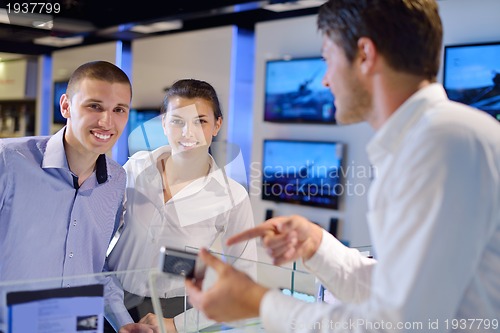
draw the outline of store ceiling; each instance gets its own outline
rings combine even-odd
[[[16,1],[0,0],[0,58],[9,59],[17,54],[34,55],[48,54],[55,50],[71,47],[118,40],[128,41],[153,35],[172,33],[229,25],[235,25],[247,29],[253,29],[257,22],[313,14],[317,13],[318,7],[325,0],[269,0],[259,1],[237,0],[174,0],[162,1],[144,0],[131,2],[120,0],[64,0],[44,1],[52,4],[53,11],[59,8],[59,13],[48,15],[47,8],[36,7],[28,9],[29,13],[13,14],[16,9],[23,9],[15,5]],[[143,31],[158,28],[165,28],[173,23],[175,30],[147,33]],[[269,5],[285,8],[286,11],[269,10]],[[72,41],[77,44],[69,45]],[[47,41],[53,45],[46,45]]]

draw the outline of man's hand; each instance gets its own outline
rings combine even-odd
[[[139,323],[144,324],[148,324],[158,326],[160,325],[158,321],[157,315],[152,313],[149,313],[143,317],[139,322]],[[164,327],[166,331],[166,333],[177,333],[177,332],[173,318],[162,318],[163,320]]]
[[[151,325],[139,323],[130,323],[121,327],[118,333],[161,333],[156,325]]]
[[[261,242],[266,249],[268,253],[273,259],[274,264],[278,265],[301,258],[306,261],[315,254],[322,240],[322,229],[318,226],[301,216],[293,215],[291,216],[281,216],[270,219],[256,227],[245,231],[228,239],[227,244],[231,245],[257,237],[261,237]]]
[[[221,322],[231,321],[248,318],[258,317],[261,300],[268,289],[255,283],[250,277],[229,265],[224,263],[210,254],[204,248],[199,254],[199,258],[209,266],[215,270],[218,275],[218,279],[212,287],[205,291],[200,290],[202,281],[194,281],[186,280],[187,293],[191,304],[197,309],[203,312],[208,318]]]

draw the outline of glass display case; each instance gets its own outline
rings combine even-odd
[[[110,283],[117,283],[132,275],[140,275],[147,278],[146,290],[152,303],[152,310],[158,318],[163,318],[162,302],[166,295],[162,291],[164,285],[176,281],[183,284],[183,274],[163,273],[163,266],[160,262],[155,269],[120,271],[60,278],[52,278],[33,280],[0,281],[0,333],[46,333],[91,331],[101,333],[104,329],[104,316],[105,310],[113,312],[114,316],[121,316],[130,308],[110,306],[107,292]],[[237,269],[247,271],[255,270],[255,280],[269,288],[281,289],[283,293],[308,302],[328,302],[332,300],[324,297],[324,289],[311,274],[305,271],[301,263],[297,262],[281,266],[274,266],[266,254],[261,255],[262,260],[254,261],[231,257],[212,251],[218,258],[233,265]],[[189,301],[184,291],[182,298],[184,302],[184,311],[178,332],[211,332],[252,333],[264,331],[259,318],[252,318],[235,322],[219,323],[210,320],[197,310],[189,307]],[[206,269],[203,289],[208,288],[217,279],[214,270]],[[158,324],[161,333],[167,332],[162,320]],[[185,252],[197,253],[198,249],[186,247]],[[365,247],[360,250],[367,255],[370,248]],[[265,250],[258,248],[261,254]]]
[[[119,281],[129,274],[140,274],[148,277],[149,283],[147,289],[150,294],[154,312],[159,319],[163,317],[161,302],[164,295],[160,292],[163,284],[177,280],[183,281],[184,277],[163,272],[159,267],[155,269],[112,272],[70,277],[20,281],[0,281],[0,333],[19,333],[32,332],[41,333],[93,331],[91,332],[103,332],[105,309],[109,309],[106,299],[106,287],[110,280]],[[290,267],[280,267],[264,262],[252,262],[238,258],[232,258],[214,253],[225,261],[233,261],[234,267],[239,268],[251,266],[256,269],[258,281],[271,288],[280,288],[286,293],[295,294],[299,297],[309,297],[308,301],[314,301],[315,282],[313,277],[302,271],[294,270]],[[178,327],[178,332],[215,332],[232,330],[234,332],[252,332],[263,331],[258,318],[230,323],[217,323],[206,318],[197,310],[188,306],[188,300],[184,293],[185,306],[184,327]],[[204,288],[209,286],[215,279],[215,273],[209,269],[206,273]],[[163,322],[158,323],[161,332],[166,332]],[[187,251],[197,251],[188,247]],[[266,281],[270,275],[274,278]]]

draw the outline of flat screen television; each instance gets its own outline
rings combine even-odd
[[[146,150],[151,151],[163,145],[169,144],[163,130],[160,113],[159,109],[152,108],[150,109],[131,109],[129,113],[128,128],[128,142],[129,156],[141,150]]]
[[[60,98],[62,94],[66,93],[67,85],[68,85],[68,81],[61,81],[57,82],[54,82],[54,86],[53,107],[53,123],[56,124],[66,124],[66,119],[61,115],[60,106]]]
[[[271,201],[338,209],[339,199],[345,190],[341,182],[342,174],[341,170],[344,151],[344,144],[336,142],[279,140],[264,140],[263,144],[262,181],[262,199]]]
[[[445,46],[444,57],[443,84],[450,99],[456,101],[475,107],[488,113],[500,121],[500,42],[490,43],[453,45]]]
[[[265,97],[264,120],[271,122],[298,123],[321,123],[332,124],[336,123],[335,118],[335,114],[334,97],[328,88],[322,86],[322,80],[326,70],[326,64],[321,57],[315,57],[311,58],[298,58],[287,60],[270,60],[266,62],[265,77]]]
[[[150,109],[131,109],[129,113],[128,128],[129,133],[143,124],[151,120],[156,117],[160,116],[160,111],[161,110],[152,108]],[[158,122],[162,120],[158,118]]]

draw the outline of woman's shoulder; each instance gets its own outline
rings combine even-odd
[[[228,178],[228,185],[234,198],[235,198],[237,202],[240,202],[249,197],[249,193],[244,185],[229,177]]]
[[[137,169],[137,168],[142,169],[146,168],[150,166],[157,161],[158,157],[166,153],[170,153],[170,146],[163,146],[152,151],[145,150],[143,151],[139,151],[130,156],[126,163],[124,165],[125,170],[130,171]]]
[[[129,161],[133,161],[136,162],[141,161],[147,158],[152,155],[153,152],[151,151],[138,151],[131,156],[129,157]]]

